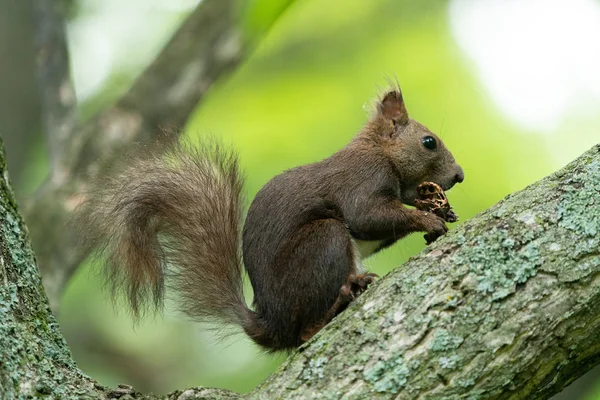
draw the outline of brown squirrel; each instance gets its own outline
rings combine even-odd
[[[174,144],[165,153],[150,150],[129,160],[123,170],[104,179],[77,212],[76,220],[85,246],[98,247],[105,256],[107,277],[113,293],[125,292],[135,317],[139,317],[150,299],[156,310],[163,306],[165,284],[176,293],[179,310],[192,319],[238,325],[259,345],[268,350],[293,349],[308,340],[342,310],[374,280],[375,275],[365,272],[361,260],[414,232],[425,232],[428,243],[447,232],[446,221],[432,213],[405,207],[415,204],[417,186],[424,181],[435,182],[446,190],[464,179],[463,171],[438,137],[408,116],[400,89],[392,88],[377,102],[375,113],[348,145],[324,160],[288,170],[275,177],[261,189],[250,206],[242,232],[243,182],[235,154],[214,143],[196,147]],[[254,292],[253,311],[246,306],[242,290],[243,264],[247,270]]]

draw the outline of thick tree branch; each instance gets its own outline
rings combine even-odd
[[[120,393],[126,392],[133,398],[187,399],[192,398],[330,398],[461,399],[546,399],[600,362],[600,258],[600,148],[599,144],[562,170],[505,199],[495,206],[463,224],[402,266],[380,280],[306,345],[293,354],[276,373],[252,393],[244,395],[214,389],[196,388],[160,396],[143,395],[124,388],[116,389]],[[28,242],[27,231],[20,218],[8,181],[4,159],[0,157],[0,351],[0,398],[47,395],[56,398],[104,398],[118,395],[97,385],[76,368],[49,308]]]
[[[204,0],[190,16],[157,58],[138,79],[130,90],[114,105],[71,131],[63,128],[71,125],[68,108],[62,107],[47,112],[52,140],[59,138],[56,151],[52,150],[53,168],[51,176],[25,206],[25,217],[30,227],[33,243],[51,305],[56,311],[63,288],[75,270],[87,255],[73,245],[74,241],[73,233],[65,229],[71,210],[80,200],[79,196],[95,175],[105,165],[129,143],[153,139],[168,129],[176,135],[193,109],[213,82],[233,69],[247,52],[236,23],[236,0]],[[56,96],[63,86],[51,84],[46,89],[48,98]],[[49,79],[50,83],[63,84],[65,69],[57,67],[61,79]],[[59,52],[61,60],[65,61],[66,53]],[[43,67],[40,74],[46,76]]]

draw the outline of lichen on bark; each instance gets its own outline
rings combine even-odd
[[[65,398],[83,396],[95,392],[91,380],[78,371],[71,357],[69,349],[49,308],[36,264],[29,240],[28,232],[19,214],[10,184],[3,155],[0,159],[0,337],[0,398],[44,397]]]

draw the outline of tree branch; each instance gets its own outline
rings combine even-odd
[[[154,139],[167,129],[176,135],[193,109],[213,82],[233,69],[246,54],[246,47],[236,24],[236,0],[204,0],[189,17],[156,59],[137,80],[131,89],[114,105],[71,131],[61,129],[71,123],[64,108],[57,106],[57,110],[49,111],[49,132],[53,140],[58,136],[58,149],[53,152],[53,170],[51,176],[34,196],[25,204],[24,213],[32,234],[32,240],[43,277],[45,287],[53,309],[57,309],[63,288],[79,265],[88,255],[73,246],[74,240],[73,233],[64,228],[74,206],[80,202],[80,195],[96,174],[130,143]],[[49,100],[63,89],[51,82],[61,83],[65,79],[51,78],[46,90]],[[64,75],[64,68],[57,67],[60,76]],[[67,53],[60,53],[63,64]],[[46,76],[42,68],[39,75]]]

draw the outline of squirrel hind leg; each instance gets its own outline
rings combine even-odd
[[[345,307],[344,300],[339,297],[340,287],[346,283],[350,274],[355,274],[355,249],[345,225],[339,220],[332,218],[314,219],[294,232],[294,238],[279,254],[273,265],[262,266],[260,277],[262,280],[260,285],[253,285],[255,290],[254,304],[256,315],[245,330],[254,342],[270,350],[283,350],[296,348],[304,342],[304,337],[308,337],[315,333]],[[257,271],[250,273],[251,278],[256,277]],[[255,266],[250,265],[249,271]]]
[[[263,274],[262,278],[269,283],[255,287],[255,312],[250,311],[243,324],[244,330],[254,342],[270,351],[286,350],[295,348],[307,341],[342,311],[373,282],[376,275],[365,273],[358,269],[360,257],[344,223],[333,218],[316,219],[296,232],[294,241],[287,251],[281,252],[277,260],[277,264],[268,269],[271,274]]]
[[[346,283],[341,286],[338,296],[335,302],[327,312],[322,320],[317,324],[304,328],[301,334],[300,338],[303,343],[309,340],[328,323],[336,316],[345,310],[352,301],[354,300],[367,289],[370,284],[374,282],[378,275],[373,273],[367,273],[363,274],[350,274]]]

